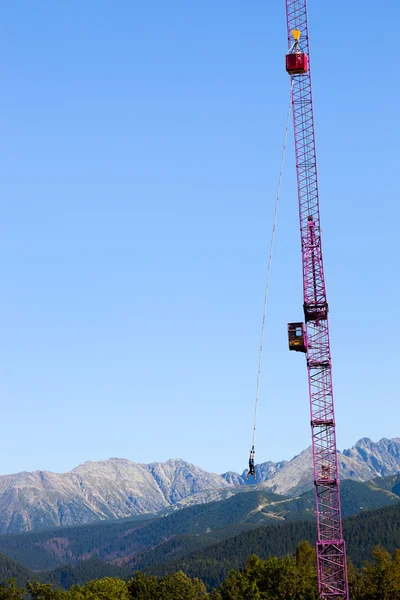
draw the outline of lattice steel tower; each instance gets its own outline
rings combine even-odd
[[[306,0],[286,0],[287,21],[289,50],[286,56],[286,70],[291,75],[294,129],[303,272],[304,313],[305,323],[292,323],[288,324],[289,349],[306,353],[308,373],[312,435],[312,443],[318,538],[316,546],[319,588],[322,599],[349,600],[345,544],[343,540],[340,501],[340,492],[336,440],[328,317],[328,307],[323,268],[314,124]]]

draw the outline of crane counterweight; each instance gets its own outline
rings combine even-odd
[[[308,72],[308,56],[304,53],[299,52],[297,53],[290,53],[286,55],[286,70],[290,75],[297,74],[302,74]]]

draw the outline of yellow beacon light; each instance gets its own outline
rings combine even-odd
[[[300,30],[294,29],[296,30],[292,30],[292,35],[295,40],[298,41],[300,38],[301,33]]]

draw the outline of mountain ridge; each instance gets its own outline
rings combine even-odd
[[[9,533],[41,529],[57,525],[70,525],[81,524],[96,520],[120,518],[147,513],[154,513],[191,494],[207,489],[228,487],[230,485],[219,475],[210,473],[180,459],[172,459],[164,463],[151,463],[145,466],[125,459],[110,459],[96,462],[88,461],[63,474],[59,474],[46,471],[24,472],[13,475],[0,476],[0,533]]]
[[[165,462],[154,462],[147,464],[136,463],[127,459],[115,458],[99,461],[88,461],[63,474],[46,471],[25,472],[0,476],[0,533],[16,533],[66,525],[77,525],[99,520],[120,519],[137,515],[154,514],[163,510],[176,509],[206,502],[225,499],[238,492],[237,488],[256,484],[256,489],[292,496],[308,490],[313,484],[313,472],[311,448],[307,448],[290,460],[274,463],[270,461],[256,465],[257,480],[247,479],[247,470],[240,474],[232,471],[222,474],[211,473],[181,459],[171,459]],[[341,477],[365,482],[376,477],[394,475],[400,472],[400,437],[390,439],[382,438],[378,443],[363,437],[351,448],[338,454]]]

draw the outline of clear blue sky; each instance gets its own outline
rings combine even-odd
[[[286,39],[284,0],[243,2],[236,0],[69,1],[23,0],[3,4],[0,23],[1,106],[0,177],[0,386],[1,410],[0,473],[39,469],[65,471],[82,462],[117,456],[144,463],[179,457],[216,472],[245,469],[250,447],[263,296],[268,250],[290,84],[284,66]],[[398,1],[353,3],[308,1],[325,262],[330,313],[339,448],[350,447],[357,439],[399,436],[399,187],[400,155],[398,35],[400,8]],[[256,461],[288,459],[310,444],[305,358],[287,350],[286,323],[302,318],[301,266],[292,135],[290,131],[271,282],[256,451]]]

